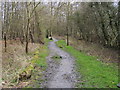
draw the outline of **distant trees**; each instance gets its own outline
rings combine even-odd
[[[3,35],[2,37],[5,41],[5,49],[7,45],[6,40],[8,40],[15,39],[13,40],[19,39],[23,45],[25,41],[26,42],[25,45],[25,50],[27,54],[28,52],[28,43],[30,42],[34,43],[34,42],[43,44],[42,31],[41,32],[40,21],[40,14],[42,15],[43,14],[45,13],[43,9],[40,9],[44,7],[41,2],[36,3],[35,1],[33,2],[6,2],[2,3],[2,31]],[[42,14],[41,13],[42,12]]]
[[[77,39],[78,40],[82,39],[89,42],[99,43],[105,46],[110,47],[118,48],[119,46],[119,34],[120,32],[119,27],[120,25],[118,25],[119,19],[119,13],[118,8],[119,10],[119,4],[117,5],[114,4],[114,2],[83,2],[79,3],[61,3],[59,4],[63,4],[57,13],[57,18],[61,18],[65,20],[61,21],[63,20],[59,20],[60,24],[56,23],[58,27],[63,26],[60,28],[55,28],[53,25],[53,28],[57,30],[52,32],[55,34],[64,36],[67,35],[67,45],[68,43],[68,36],[70,36]],[[53,7],[56,8],[56,6]],[[57,19],[56,21],[58,21]]]
[[[2,29],[3,36],[2,36],[4,39],[4,33],[6,33],[6,39],[15,39],[19,38],[23,45],[25,41],[26,48],[25,49],[27,54],[28,50],[28,43],[30,42],[34,43],[38,42],[44,44],[43,39],[46,35],[47,38],[52,35],[65,36],[67,41],[67,45],[69,45],[69,37],[75,38],[75,39],[79,40],[81,39],[90,42],[99,43],[105,46],[118,48],[119,47],[120,37],[119,23],[120,19],[120,14],[119,16],[120,8],[120,2],[116,5],[112,2],[85,2],[77,3],[79,2],[74,3],[68,2],[52,2],[48,3],[36,2],[33,0],[33,2],[8,2],[2,3],[2,19],[3,26],[2,24],[3,30]]]
[[[100,43],[106,46],[114,47],[118,47],[118,42],[117,37],[119,33],[118,31],[118,27],[117,12],[118,14],[117,9],[118,9],[116,5],[115,7],[114,4],[110,2],[105,2],[107,3],[103,2],[99,3],[100,2],[93,2],[89,3],[81,3],[81,9],[80,9],[74,14],[76,17],[75,22],[78,22],[75,24],[79,27],[80,31],[81,32],[77,32],[80,33],[81,38],[87,41],[96,42]]]

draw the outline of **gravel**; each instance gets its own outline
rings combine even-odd
[[[55,43],[57,40],[53,38],[53,41],[49,42],[49,46],[48,47],[50,51],[48,58],[47,56],[48,67],[45,73],[45,79],[46,77],[45,81],[46,80],[43,85],[43,87],[50,88],[74,88],[75,86],[76,79],[76,75],[74,67],[74,63],[75,59],[68,53],[64,51],[58,47],[57,47]],[[50,57],[52,57],[56,55],[56,54],[62,57],[60,61],[59,59],[59,63],[55,63],[57,62]]]

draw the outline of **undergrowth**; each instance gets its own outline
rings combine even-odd
[[[42,72],[46,70],[47,66],[46,58],[48,55],[48,50],[47,46],[49,41],[48,40],[44,40],[46,41],[45,45],[40,45],[40,46],[34,53],[33,59],[30,61],[33,66],[34,64],[35,68],[33,68],[33,72],[34,70],[33,75],[34,76],[32,76],[30,84],[25,87],[27,88],[32,88],[30,87],[35,88],[40,88],[41,86],[40,85],[43,81],[44,83],[44,79],[42,78],[44,74]]]

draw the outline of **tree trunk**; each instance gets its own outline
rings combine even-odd
[[[68,27],[67,30],[67,46],[69,46],[69,38]]]
[[[5,47],[5,53],[7,50],[6,51],[7,46],[6,37],[6,32],[4,35]]]
[[[35,43],[34,42],[33,36],[31,30],[30,33],[31,43]]]
[[[26,41],[26,47],[25,50],[27,54],[28,52],[28,41]]]
[[[69,10],[70,2],[68,2],[67,11],[67,18],[66,16],[67,20],[67,27],[66,25],[67,33],[67,46],[69,46],[69,23],[70,25],[69,20],[69,12],[70,14]]]
[[[120,0],[118,3],[118,28],[119,32],[118,33],[118,38],[117,36],[118,40],[118,47],[120,50]]]

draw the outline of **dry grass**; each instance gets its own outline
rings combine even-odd
[[[119,55],[118,54],[119,50],[117,50],[110,48],[106,48],[99,44],[92,43],[88,42],[83,41],[85,40],[80,40],[78,41],[72,38],[70,40],[70,44],[76,48],[77,49],[81,51],[83,51],[89,55],[93,56],[97,56],[99,59],[98,60],[111,63],[118,63],[118,59]]]
[[[14,86],[12,85],[14,81],[13,81],[15,77],[17,77],[20,71],[26,67],[29,63],[27,61],[31,59],[32,59],[32,54],[29,54],[32,52],[36,50],[40,45],[41,44],[35,44],[29,43],[29,52],[27,55],[25,52],[25,44],[21,44],[18,39],[17,41],[12,40],[10,41],[11,40],[7,41],[7,52],[5,52],[4,43],[4,41],[0,41],[2,42],[2,52],[0,52],[1,55],[2,53],[2,77],[3,87],[10,87]]]

